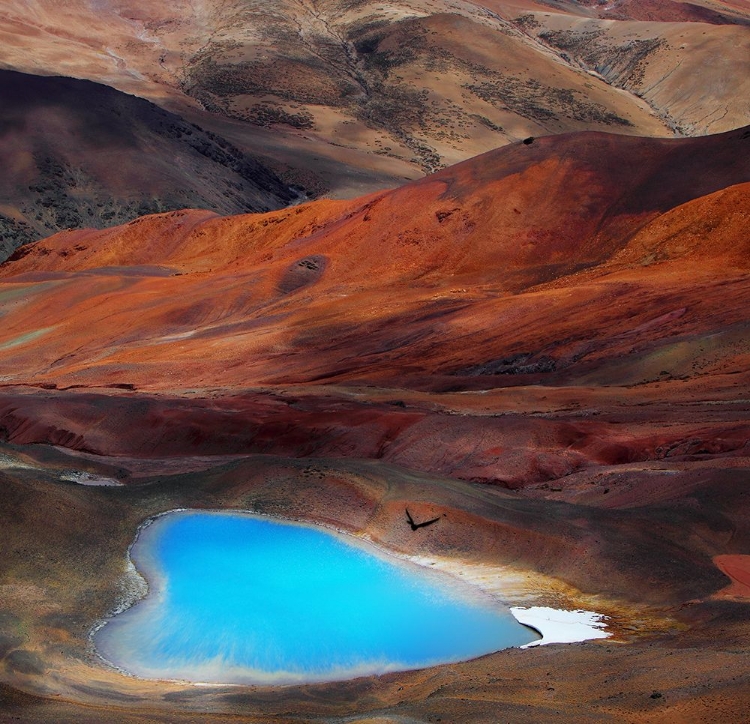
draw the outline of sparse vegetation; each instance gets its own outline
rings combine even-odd
[[[316,104],[337,107],[347,104],[346,97],[360,90],[350,79],[331,73],[331,67],[318,58],[308,57],[303,60],[293,59],[277,59],[267,62],[222,63],[207,57],[191,67],[188,80],[182,87],[189,94],[202,99],[201,93],[210,93],[213,98],[220,100],[241,96],[257,96],[272,95],[285,100],[308,104]]]
[[[539,38],[551,46],[570,54],[586,67],[597,72],[618,87],[632,89],[637,89],[643,82],[647,59],[658,50],[666,46],[666,42],[663,38],[643,39],[633,39],[620,46],[607,43],[604,31],[589,31],[581,33],[573,31],[546,31],[539,34]]]
[[[484,126],[497,133],[504,133],[505,129],[501,126],[498,126],[497,123],[493,123],[487,116],[481,116],[477,113],[473,113],[470,117],[478,123],[480,123]]]
[[[17,220],[4,215],[0,213],[0,260],[7,258],[15,249],[37,239],[38,237],[26,222]]]
[[[5,199],[8,208],[18,210],[0,215],[0,262],[18,247],[64,229],[105,226],[128,222],[138,216],[189,207],[213,209],[221,213],[264,211],[284,205],[298,196],[275,174],[222,137],[140,99],[107,88],[76,80],[25,76],[0,71],[3,97],[12,98],[15,86],[22,82],[25,94],[3,111],[8,117],[24,119],[47,105],[64,109],[68,122],[59,127],[32,135],[26,147],[31,149],[28,179],[18,188],[18,199]],[[120,169],[106,169],[96,158],[103,152],[125,166],[122,170],[130,180],[130,188],[124,191],[119,184],[112,185],[110,174],[118,174]],[[55,136],[59,129],[64,137],[72,132],[79,136],[76,161],[71,161],[70,149]],[[308,120],[301,114],[297,121],[303,124]]]
[[[542,26],[535,18],[531,13],[516,17],[513,22],[518,26],[525,30],[534,30]]]
[[[282,108],[268,104],[254,106],[244,114],[243,119],[255,125],[266,127],[281,124],[286,125],[299,129],[309,129],[313,127],[314,121],[312,114],[304,110],[294,113],[289,112]]]
[[[548,121],[559,120],[561,116],[584,122],[608,125],[631,126],[631,122],[606,109],[603,105],[586,100],[584,94],[574,90],[549,86],[533,79],[522,80],[518,78],[500,75],[496,80],[486,80],[480,83],[468,84],[464,87],[481,99],[497,107],[503,107],[523,117],[537,121]]]

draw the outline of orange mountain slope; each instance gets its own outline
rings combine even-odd
[[[207,212],[188,211],[142,218],[121,228],[64,232],[28,248],[1,267],[4,321],[0,339],[0,372],[5,383],[124,384],[163,389],[212,386],[239,387],[320,380],[369,381],[407,386],[475,384],[478,377],[508,384],[528,375],[547,382],[585,380],[611,384],[655,378],[661,373],[689,375],[699,349],[710,343],[713,356],[701,366],[717,370],[741,356],[747,309],[746,230],[749,133],[738,131],[713,137],[675,141],[638,139],[588,133],[548,138],[495,151],[401,188],[349,202],[323,201],[268,214],[220,218]]]

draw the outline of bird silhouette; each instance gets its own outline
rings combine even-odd
[[[406,510],[407,520],[410,526],[412,531],[415,531],[419,528],[425,527],[430,525],[440,520],[440,516],[433,519],[419,523],[415,523],[407,508]]]

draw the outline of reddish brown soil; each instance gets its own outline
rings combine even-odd
[[[263,721],[626,721],[737,720],[750,704],[745,560],[750,552],[750,464],[748,218],[750,211],[750,132],[742,130],[714,137],[665,142],[585,133],[510,146],[399,189],[347,202],[324,201],[263,215],[222,218],[199,210],[147,217],[115,230],[59,233],[0,267],[0,439],[0,540],[6,565],[0,619],[4,707],[30,720],[179,720],[237,715]],[[618,641],[502,653],[464,664],[318,687],[202,689],[174,683],[137,681],[105,669],[93,658],[87,639],[91,626],[117,604],[127,547],[142,519],[173,507],[242,508],[334,525],[403,554],[447,558],[456,569],[483,566],[495,580],[511,569],[531,599],[606,611]],[[84,488],[63,477],[72,470],[118,479],[122,487]],[[404,508],[442,519],[416,537],[404,523]]]
[[[743,22],[744,18],[739,18],[730,13],[724,14],[706,5],[669,0],[622,0],[599,14],[602,18],[622,20],[633,20],[670,23],[691,22],[706,23],[719,25]]]
[[[722,597],[746,599],[750,599],[750,556],[746,555],[721,555],[714,558],[715,563],[723,573],[724,573],[731,579],[732,583],[727,587],[716,593],[717,597]]]
[[[702,139],[663,141],[583,134],[544,139],[499,150],[397,190],[350,202],[319,202],[265,215],[218,218],[204,212],[182,212],[145,218],[117,230],[65,232],[27,249],[26,255],[0,267],[9,300],[1,336],[0,374],[10,383],[129,384],[152,389],[234,387],[319,381],[375,381],[392,386],[473,387],[535,382],[619,384],[746,369],[742,338],[747,296],[745,214],[748,186],[720,190],[749,179],[747,131]],[[712,352],[696,359],[701,345]]]

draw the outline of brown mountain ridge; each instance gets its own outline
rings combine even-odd
[[[91,82],[57,77],[42,77],[1,70],[0,75],[0,151],[6,164],[0,187],[0,259],[8,256],[16,246],[65,228],[112,226],[149,213],[198,206],[224,213],[268,210],[287,205],[298,197],[275,173],[219,136],[143,100]]]
[[[347,201],[322,200],[271,212],[224,217],[203,209],[144,216],[120,227],[66,231],[21,249],[0,267],[0,543],[5,556],[0,602],[0,701],[8,714],[32,721],[254,720],[381,721],[656,721],[740,721],[749,704],[747,575],[750,546],[750,474],[748,216],[750,212],[750,128],[700,138],[656,139],[585,132],[518,142],[398,188]],[[111,611],[131,600],[127,549],[142,521],[174,508],[237,509],[327,525],[484,586],[513,604],[594,610],[606,615],[611,640],[498,652],[473,661],[335,683],[285,687],[205,687],[126,676],[97,659],[88,634]],[[403,514],[407,507],[417,520],[441,519],[441,523],[413,532]]]
[[[218,218],[206,212],[180,212],[137,220],[128,226],[104,231],[71,231],[24,249],[1,269],[6,281],[25,285],[24,303],[7,316],[2,340],[8,349],[2,370],[8,381],[125,382],[170,385],[158,372],[161,359],[175,355],[181,360],[181,375],[196,384],[200,378],[231,385],[385,378],[404,384],[416,360],[415,374],[477,375],[482,366],[521,356],[529,369],[555,361],[554,375],[582,365],[600,344],[611,345],[611,328],[634,329],[673,309],[687,308],[683,296],[698,293],[696,310],[713,305],[715,299],[685,287],[677,272],[692,259],[697,277],[716,284],[742,267],[741,221],[734,206],[744,210],[744,186],[726,190],[715,199],[708,195],[750,179],[744,146],[750,143],[747,130],[701,139],[674,141],[582,134],[541,139],[504,148],[390,192],[349,202],[316,202],[262,216]],[[643,254],[635,271],[617,259],[635,258],[631,243],[658,233],[659,223],[677,227],[673,234],[687,241],[670,242]],[[528,314],[531,322],[487,335],[488,319],[513,308],[513,319]],[[724,205],[727,217],[712,225],[692,209]],[[622,311],[614,324],[612,307],[595,303],[597,296],[623,297]],[[690,257],[673,252],[694,243],[696,226],[710,232]],[[711,315],[674,316],[678,328],[693,318],[696,324],[713,324]],[[657,295],[648,305],[627,290],[632,283]],[[572,321],[571,311],[592,303],[591,319]],[[124,289],[113,294],[113,271],[124,267]],[[451,340],[471,340],[464,359]],[[82,298],[77,275],[85,274],[88,284]],[[36,335],[33,346],[17,342],[29,333]],[[139,310],[139,299],[162,301]],[[98,297],[117,306],[113,317]],[[597,343],[597,329],[610,341]],[[66,301],[71,293],[77,300],[75,309]],[[721,276],[707,279],[709,269]]]
[[[377,3],[345,0],[276,0],[266,3],[226,0],[156,4],[133,0],[108,0],[95,8],[82,0],[60,6],[47,0],[36,1],[33,14],[24,0],[10,0],[0,11],[0,23],[5,29],[0,58],[6,67],[34,74],[62,74],[106,84],[150,100],[232,140],[238,147],[255,154],[260,149],[291,167],[302,167],[333,195],[351,197],[446,166],[525,137],[589,130],[653,136],[700,135],[725,131],[750,123],[748,100],[750,12],[743,2],[580,3],[497,0],[485,3],[421,0]]]

